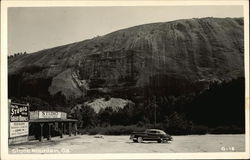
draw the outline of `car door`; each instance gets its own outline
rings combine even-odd
[[[148,131],[148,134],[147,139],[150,140],[154,140],[158,139],[157,131]]]
[[[160,139],[164,137],[163,133],[162,133],[159,131],[157,131],[156,134],[157,139]]]

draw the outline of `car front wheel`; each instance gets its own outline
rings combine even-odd
[[[158,142],[158,143],[162,143],[163,141],[163,139],[159,139]]]
[[[142,137],[138,137],[137,140],[138,143],[142,143],[143,141]]]

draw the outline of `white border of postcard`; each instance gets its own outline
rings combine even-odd
[[[19,160],[37,159],[35,160],[44,159],[245,159],[249,158],[249,98],[249,14],[249,1],[245,0],[209,1],[202,1],[204,0],[196,1],[172,1],[167,1],[2,1],[1,4],[1,148],[1,159],[11,160],[12,159]],[[239,5],[243,6],[244,14],[244,29],[245,63],[246,97],[245,120],[246,124],[245,145],[245,152],[231,152],[223,153],[225,152],[209,153],[147,153],[139,154],[141,153],[131,154],[61,154],[8,154],[8,123],[7,125],[8,120],[7,107],[8,103],[7,88],[7,23],[7,7],[48,7],[87,6],[186,6],[190,5]]]

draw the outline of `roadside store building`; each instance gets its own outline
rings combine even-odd
[[[30,140],[38,139],[39,141],[43,141],[44,138],[47,138],[47,140],[51,140],[51,138],[55,136],[59,136],[63,139],[63,135],[67,135],[71,136],[72,134],[77,135],[77,119],[68,119],[67,113],[63,112],[53,111],[30,111],[29,104],[12,103],[9,99],[9,128],[8,132],[9,138],[9,144],[14,144],[26,142]]]
[[[60,136],[62,139],[64,135],[68,134],[70,137],[72,134],[77,135],[77,120],[73,119],[68,119],[67,117],[67,113],[63,112],[53,111],[31,111],[30,113],[29,128],[30,132],[29,135],[29,139],[39,139],[40,142],[44,139],[42,138],[47,138],[47,140],[51,140],[52,135],[53,136]]]

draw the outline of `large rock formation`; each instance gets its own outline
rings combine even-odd
[[[141,25],[121,30],[102,36],[80,42],[44,50],[34,53],[15,57],[8,60],[8,69],[10,81],[10,85],[15,86],[16,81],[10,80],[15,76],[22,73],[21,80],[28,88],[35,84],[39,86],[38,80],[45,79],[50,81],[46,83],[48,93],[52,95],[61,92],[67,97],[77,97],[98,92],[112,93],[116,93],[122,97],[127,94],[131,95],[160,94],[183,94],[203,89],[211,81],[220,81],[244,76],[244,55],[243,18],[203,18],[199,19],[191,19]]]

